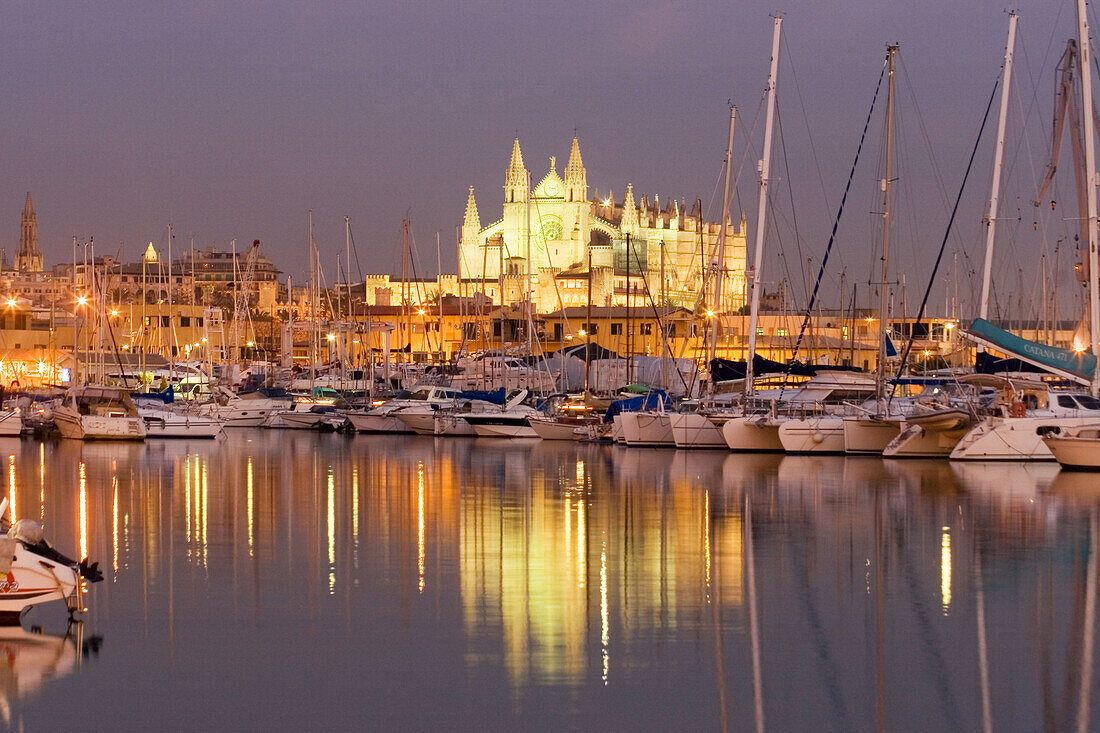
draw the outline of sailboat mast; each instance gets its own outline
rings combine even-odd
[[[1003,65],[1003,75],[995,152],[989,208],[986,223],[986,243],[979,317],[984,320],[988,320],[988,304],[991,287],[991,273],[996,221],[998,210],[1008,107],[1009,102],[1016,31],[1018,17],[1016,12],[1009,12],[1009,26]]]
[[[728,228],[732,155],[735,125],[737,110],[736,106],[731,106],[727,147],[721,224],[717,252],[717,260],[714,274],[715,278],[713,304],[711,310],[713,314],[709,337],[710,345],[707,360],[708,366],[716,357],[716,352],[721,311],[722,288],[725,270],[726,248],[726,240]],[[713,393],[713,384],[710,389]]]
[[[1093,355],[1100,359],[1100,278],[1100,260],[1097,249],[1098,232],[1095,145],[1095,122],[1091,113],[1093,109],[1092,90],[1092,54],[1086,4],[1085,0],[1078,0],[1077,7],[1079,34],[1081,81],[1085,152],[1085,176],[1087,195],[1087,230],[1088,234],[1090,341]],[[1100,395],[1100,375],[1094,372],[1091,381],[1091,391],[1094,396]]]
[[[895,80],[897,45],[888,46],[888,90],[886,116],[886,149],[884,178],[882,186],[884,194],[884,203],[882,219],[882,238],[880,296],[878,319],[878,359],[876,381],[876,398],[880,405],[885,396],[886,343],[888,322],[889,294],[888,269],[892,220],[890,212],[893,177],[894,118],[895,110]]]
[[[746,361],[745,396],[754,394],[753,379],[753,360],[756,348],[756,338],[761,292],[761,271],[764,239],[766,228],[766,212],[770,170],[776,90],[782,17],[773,18],[773,34],[769,75],[767,87],[767,108],[763,156],[760,165],[760,181],[753,269],[748,279],[751,289],[750,320]]]
[[[170,343],[168,347],[169,359],[169,369],[168,380],[170,388],[174,378],[176,340],[175,336],[173,306],[172,257],[172,226],[169,222],[167,226],[167,275],[168,283],[167,294],[170,326],[169,331]]]
[[[319,322],[317,290],[317,254],[313,231],[312,211],[310,208],[309,213],[310,280],[310,290],[309,288],[311,318],[310,345],[310,388],[312,392],[316,375],[316,363],[318,356],[318,334]]]

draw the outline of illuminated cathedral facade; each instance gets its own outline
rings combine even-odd
[[[674,199],[664,205],[644,197],[636,201],[632,185],[627,185],[622,202],[616,202],[611,191],[603,198],[597,191],[589,198],[586,174],[576,137],[562,176],[557,172],[555,158],[550,159],[550,170],[532,187],[518,139],[514,141],[504,183],[503,216],[483,228],[473,187],[469,191],[459,245],[459,279],[479,290],[497,290],[496,284],[503,283],[504,303],[522,302],[529,291],[539,312],[550,312],[569,305],[629,305],[666,304],[693,308],[704,302],[709,309],[732,311],[745,305],[746,222],[728,222],[724,262],[717,263],[721,223],[704,221],[699,201],[690,209]],[[723,272],[722,303],[712,304],[713,281],[705,273]]]

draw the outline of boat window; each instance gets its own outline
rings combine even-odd
[[[1100,410],[1100,400],[1090,395],[1076,395],[1076,400],[1084,409],[1095,410]]]
[[[1057,399],[1059,407],[1068,408],[1076,408],[1077,406],[1072,396],[1066,395],[1058,395]]]

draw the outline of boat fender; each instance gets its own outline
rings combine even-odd
[[[1013,418],[1022,418],[1026,416],[1026,405],[1022,402],[1013,402],[1011,408],[1011,414]]]
[[[815,444],[819,444],[823,442],[825,438],[824,434],[819,431],[815,431],[811,437]]]

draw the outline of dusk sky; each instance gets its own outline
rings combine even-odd
[[[990,3],[799,3],[783,9],[761,3],[678,2],[552,3],[322,2],[317,3],[196,2],[6,3],[0,131],[0,245],[13,257],[25,193],[33,193],[47,266],[72,258],[71,238],[95,238],[96,252],[134,259],[150,239],[162,248],[168,221],[176,228],[175,249],[261,240],[275,264],[301,282],[307,273],[307,211],[312,208],[326,279],[331,284],[343,242],[343,216],[350,216],[362,272],[400,272],[401,219],[410,215],[423,275],[436,272],[435,233],[441,232],[443,270],[456,270],[455,227],[460,224],[469,185],[475,187],[483,225],[500,217],[504,174],[513,137],[518,136],[535,183],[556,155],[561,173],[576,128],[591,190],[621,198],[628,182],[637,194],[702,202],[712,221],[718,219],[729,100],[741,111],[734,160],[740,164],[752,139],[733,209],[746,208],[752,232],[763,119],[757,117],[767,72],[772,11],[785,10],[779,96],[785,146],[776,145],[776,221],[765,278],[771,288],[786,271],[800,288],[807,258],[819,263],[889,42],[900,43],[899,114],[898,266],[907,279],[909,310],[915,311],[1000,65],[1008,22],[1004,6]],[[1021,224],[1007,227],[997,270],[1003,293],[1036,287],[1036,259],[1069,231],[1067,206],[1041,222],[1027,201],[1047,160],[1056,61],[1076,26],[1072,1],[1022,2],[1005,201]],[[829,277],[868,281],[883,147],[881,105],[871,127]],[[960,266],[979,271],[996,110],[994,106],[945,265],[959,250]],[[1070,273],[1073,254],[1063,248],[1059,272]],[[976,279],[960,284],[965,309]],[[1073,198],[1068,179],[1053,195]],[[938,188],[929,155],[934,156],[944,188]]]

